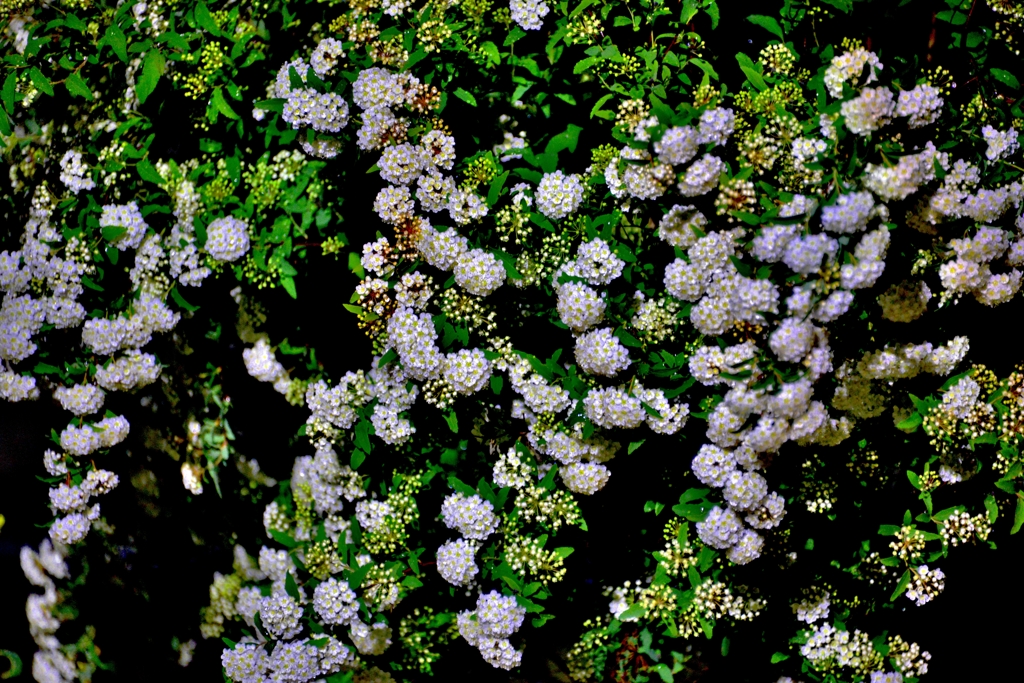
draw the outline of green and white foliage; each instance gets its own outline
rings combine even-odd
[[[593,504],[621,506],[619,525],[659,528],[663,538],[631,534],[630,580],[604,584],[604,599],[565,643],[564,665],[572,680],[672,681],[694,658],[769,614],[792,617],[786,632],[764,630],[777,651],[765,673],[809,680],[909,681],[927,673],[931,654],[900,636],[862,632],[856,620],[891,607],[940,601],[949,551],[1024,524],[1021,441],[1024,385],[1020,371],[996,373],[970,352],[976,327],[953,316],[964,309],[991,326],[1019,297],[1024,250],[1019,41],[1024,9],[1015,2],[784,0],[747,17],[724,17],[716,1],[376,0],[306,3],[70,0],[58,3],[7,2],[0,134],[9,171],[0,259],[0,395],[9,402],[54,400],[68,414],[42,458],[51,489],[49,540],[21,554],[25,574],[45,592],[29,599],[37,681],[91,680],[98,660],[90,637],[66,646],[56,636],[75,580],[66,560],[88,544],[104,544],[116,525],[95,500],[132,475],[100,467],[133,431],[174,459],[187,494],[259,503],[265,535],[236,541],[232,572],[217,574],[196,630],[212,644],[223,638],[222,673],[232,682],[418,680],[465,641],[496,669],[523,668],[571,596],[593,596],[582,546],[614,529],[589,527],[583,513]],[[305,407],[297,439],[267,448],[288,479],[279,483],[237,451],[225,363],[248,372],[272,400]],[[273,305],[291,301],[334,325],[333,335],[272,338]],[[939,30],[925,59],[880,26],[934,16]],[[233,330],[241,346],[190,374],[190,344]],[[848,529],[822,553],[802,527],[824,517]],[[894,496],[917,510],[878,526],[873,501]],[[128,423],[119,393],[174,417]],[[633,472],[650,472],[650,490],[623,492],[615,482]],[[316,348],[342,349],[345,367],[318,362]],[[787,594],[769,585],[784,570],[803,582]],[[247,483],[240,491],[221,484],[230,463]],[[957,484],[974,479],[984,487],[957,499]]]

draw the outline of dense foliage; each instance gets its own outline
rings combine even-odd
[[[714,657],[751,657],[745,675],[803,681],[915,681],[936,666],[928,649],[889,625],[896,611],[941,605],[949,565],[966,546],[992,547],[1024,526],[1024,373],[999,330],[1019,309],[1024,247],[1019,48],[1024,6],[1011,0],[785,0],[749,16],[711,0],[462,1],[144,2],[5,0],[0,135],[11,188],[0,203],[0,396],[51,443],[19,452],[49,492],[1,512],[48,528],[42,544],[20,549],[21,570],[36,589],[25,606],[36,651],[23,665],[39,682],[138,677],[141,654],[159,649],[149,668],[206,667],[196,676],[237,681],[391,681],[471,674],[489,680],[556,675],[576,681],[694,680],[715,675]],[[100,614],[122,598],[146,621],[185,609],[186,617],[148,626]]]

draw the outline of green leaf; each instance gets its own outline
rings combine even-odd
[[[127,233],[127,228],[120,226],[103,226],[101,230],[102,235],[105,240],[112,242],[116,241]]]
[[[469,497],[477,495],[477,491],[454,475],[450,475],[447,480],[449,485],[457,492]]]
[[[569,14],[569,18],[572,19],[576,17],[581,13],[587,8],[601,1],[599,0],[584,0]]]
[[[484,478],[480,478],[477,489],[482,498],[488,501],[497,508],[497,497],[489,482]]]
[[[500,196],[501,191],[509,175],[509,171],[506,171],[500,175],[495,177],[492,181],[489,188],[487,198],[487,202],[489,206],[494,206],[497,202]]]
[[[988,512],[988,520],[990,524],[995,523],[998,517],[998,508],[993,495],[990,494],[985,498],[984,503],[985,507]]]
[[[674,677],[670,668],[664,663],[658,663],[649,667],[648,671],[657,673],[661,679],[663,683],[674,683]]]
[[[565,559],[571,555],[574,551],[574,548],[570,547],[560,547],[554,549],[554,553],[561,559]]]
[[[614,334],[625,346],[634,347],[642,347],[642,342],[621,327],[615,330]]]
[[[760,91],[766,90],[768,86],[767,85],[760,74],[756,72],[753,68],[741,65],[741,69],[751,84]]]
[[[368,562],[357,569],[349,574],[348,583],[353,590],[357,589],[365,578],[374,565],[373,562]]]
[[[372,423],[368,420],[364,418],[357,422],[354,429],[354,442],[357,447],[369,454],[372,450],[372,445],[369,439],[369,434],[372,433],[373,427]]]
[[[897,423],[896,427],[901,430],[908,432],[914,432],[923,422],[923,416],[918,412],[916,411],[907,418]]]
[[[500,375],[492,375],[490,378],[490,384],[493,394],[500,394],[503,387],[503,377]]]
[[[575,152],[578,141],[579,134],[584,129],[570,123],[565,131],[555,136],[549,141],[545,147],[545,154],[557,154],[566,148],[571,152]]]
[[[280,531],[271,529],[269,532],[271,536],[274,540],[288,548],[292,548],[297,547],[298,543],[289,535]]]
[[[30,78],[37,89],[46,94],[52,96],[54,91],[50,82],[37,67],[32,67],[29,72]]]
[[[477,104],[476,98],[472,94],[460,87],[455,90],[453,94],[460,99],[476,108]]]
[[[601,61],[601,57],[589,57],[581,60],[576,63],[573,69],[573,75],[579,75],[591,69],[595,65]]]
[[[444,418],[450,429],[454,433],[458,434],[458,421],[457,416],[454,410],[451,410]]]
[[[702,549],[698,557],[700,571],[705,572],[711,567],[717,554],[716,552],[709,547],[705,546]]]
[[[604,113],[608,114],[614,119],[614,115],[611,111],[601,110],[601,106],[612,98],[613,94],[609,93],[600,98],[593,107],[590,113],[590,118],[598,117],[605,118],[600,114]]]
[[[214,36],[220,36],[220,29],[205,3],[199,2],[195,10],[195,18],[198,25],[206,30]]]
[[[520,595],[516,595],[516,602],[525,609],[527,613],[540,613],[544,611],[544,607],[543,606]]]
[[[906,590],[910,583],[912,576],[909,569],[904,572],[904,573],[890,597],[890,601],[894,601],[898,597]]]
[[[628,621],[638,619],[646,615],[646,609],[640,603],[636,603],[630,606],[617,617],[620,621]]]
[[[37,374],[53,374],[59,372],[59,368],[39,361],[33,369],[33,372]]]
[[[100,45],[105,44],[109,45],[117,57],[123,62],[128,62],[127,47],[127,42],[124,34],[120,27],[115,23],[111,23],[106,30],[103,38],[100,42]]]
[[[283,106],[286,99],[282,98],[272,98],[258,101],[254,103],[254,108],[269,111],[274,111],[279,113],[283,113]]]
[[[1024,496],[1017,492],[1017,499],[1014,517],[1014,523],[1010,531],[1011,535],[1018,533],[1024,523]]]
[[[101,292],[105,291],[103,287],[93,281],[91,278],[82,276],[81,280],[82,284],[86,287],[95,291]]]
[[[490,60],[495,66],[500,64],[500,53],[494,42],[486,41],[480,44],[480,49]]]
[[[913,487],[919,490],[922,490],[922,487],[919,476],[911,470],[907,470],[907,476]]]
[[[79,96],[88,101],[92,101],[94,98],[93,93],[84,80],[77,72],[71,72],[65,80],[65,86],[70,94]]]
[[[148,97],[153,93],[160,78],[166,72],[166,60],[159,50],[149,50],[144,57],[141,73],[136,86],[136,91],[140,104],[145,103]]]
[[[237,120],[241,117],[235,112],[224,98],[222,89],[219,87],[214,89],[211,101],[212,104],[216,110],[230,119]]]
[[[143,180],[154,183],[158,185],[163,185],[165,181],[152,163],[146,159],[142,159],[137,163],[136,168],[139,175]]]
[[[182,308],[188,311],[192,312],[199,310],[199,306],[193,305],[186,301],[179,291],[176,284],[170,291],[172,299]]]
[[[1017,88],[1021,87],[1020,81],[1018,81],[1016,76],[1007,71],[999,69],[993,69],[991,72],[993,78],[1000,83],[1007,85],[1016,90]]]
[[[771,663],[774,664],[779,663],[786,660],[790,658],[790,655],[779,652],[775,652],[771,657]]]
[[[401,585],[407,588],[412,589],[418,588],[424,586],[423,582],[416,577],[412,575],[408,575],[402,580]]]
[[[189,49],[189,45],[186,39],[175,31],[166,31],[156,38],[156,42],[165,42],[171,47],[183,52],[187,52]]]
[[[14,98],[16,91],[16,87],[17,81],[15,73],[10,72],[5,80],[3,88],[0,97],[7,112],[14,115]]]
[[[297,299],[297,291],[295,282],[293,277],[289,276],[281,276],[280,281],[282,286],[292,299]]]
[[[714,0],[710,2],[705,2],[705,6],[703,8],[710,18],[712,29],[717,29],[720,19],[720,10],[717,4]]]
[[[285,579],[285,589],[287,594],[296,600],[300,600],[300,594],[292,572],[287,572]]]
[[[762,15],[751,15],[747,17],[747,21],[759,26],[760,26],[779,38],[780,40],[784,40],[784,35],[781,27],[776,19],[770,16]]]
[[[511,30],[503,43],[503,46],[510,46],[527,35],[525,31],[517,26]]]
[[[634,452],[645,443],[646,439],[642,439],[635,442],[630,443],[627,450],[628,454],[632,454]]]
[[[353,470],[356,470],[365,460],[367,456],[365,452],[357,448],[353,450],[353,452],[350,458],[350,465]]]
[[[823,2],[840,10],[845,13],[849,13],[852,9],[852,0],[820,0]]]

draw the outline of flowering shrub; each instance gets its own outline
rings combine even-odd
[[[942,602],[944,563],[963,544],[987,544],[1024,526],[1024,369],[982,337],[1018,302],[1024,253],[1018,47],[1024,10],[1017,2],[788,0],[762,14],[726,18],[715,0],[553,3],[536,0],[285,2],[9,2],[0,128],[9,178],[0,266],[0,396],[54,414],[49,449],[26,454],[50,488],[46,539],[20,551],[24,575],[39,589],[27,602],[36,681],[72,681],[111,676],[101,645],[119,635],[85,628],[90,551],[111,559],[146,543],[123,529],[145,528],[127,510],[101,507],[129,483],[153,519],[188,507],[215,510],[190,532],[225,551],[192,623],[174,632],[179,665],[217,667],[233,682],[417,680],[466,659],[495,681],[554,662],[571,681],[700,678],[709,656],[753,636],[772,650],[756,662],[762,679],[911,681],[941,661],[891,628],[896,609]],[[254,415],[235,417],[260,435],[246,442],[226,415],[248,400]],[[927,27],[918,46],[893,33],[890,26]],[[16,512],[42,521],[42,499]]]

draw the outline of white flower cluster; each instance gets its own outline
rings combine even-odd
[[[297,640],[277,643],[272,654],[268,655],[263,644],[253,642],[248,638],[222,651],[221,662],[225,676],[236,683],[250,683],[267,680],[286,681],[297,683],[306,683],[355,666],[356,662],[352,650],[332,636],[317,636],[317,642]]]
[[[988,146],[986,152],[986,158],[993,161],[999,159],[1010,157],[1019,149],[1018,131],[1011,127],[1005,131],[999,131],[991,126],[987,125],[982,128],[983,138]]]
[[[118,477],[111,472],[104,470],[90,470],[81,485],[71,485],[67,483],[61,483],[49,492],[50,504],[55,513],[61,513],[65,515],[57,519],[50,528],[49,533],[52,540],[60,544],[69,545],[79,542],[86,536],[93,521],[99,518],[100,510],[99,504],[88,505],[90,498],[107,493],[118,485]]]
[[[556,309],[562,322],[575,332],[582,332],[597,324],[603,319],[606,306],[605,301],[597,291],[585,284],[574,282],[568,282],[558,288]]]
[[[113,238],[113,244],[121,251],[128,249],[136,249],[140,246],[148,228],[135,201],[125,205],[104,205],[99,221],[100,227],[116,227],[124,229],[124,233]]]
[[[147,386],[155,381],[161,372],[154,355],[132,350],[107,365],[98,367],[94,378],[97,384],[108,391],[126,391]]]
[[[439,547],[437,551],[437,570],[445,580],[454,585],[461,586],[470,583],[479,571],[474,559],[477,548],[476,544],[461,538],[454,541],[449,541]]]
[[[351,590],[347,582],[332,577],[317,585],[314,591],[313,608],[324,624],[335,625],[348,625],[358,618],[358,609],[359,605],[356,594]]]
[[[266,338],[261,338],[251,347],[243,350],[242,355],[248,374],[261,382],[270,382],[279,393],[286,394],[290,382],[287,372],[283,366],[276,358],[274,352]]]
[[[45,590],[42,594],[31,593],[26,602],[26,614],[31,635],[39,649],[34,655],[32,665],[33,676],[36,680],[61,682],[77,680],[78,670],[74,659],[64,652],[63,647],[56,635],[62,621],[61,597],[58,593],[54,579],[66,579],[70,577],[66,561],[66,549],[59,542],[55,547],[48,538],[40,543],[38,553],[28,546],[22,546],[20,553],[20,562],[23,573],[30,583]]]
[[[878,80],[874,70],[881,70],[883,66],[874,53],[859,47],[843,53],[834,57],[830,65],[825,71],[824,80],[825,85],[831,95],[838,98],[843,96],[843,84],[849,82],[853,85],[857,85],[865,67],[868,67],[867,76],[863,83],[864,85]]]
[[[582,203],[584,188],[579,175],[575,174],[566,175],[562,171],[558,170],[552,173],[545,173],[536,191],[537,210],[544,215],[553,220],[560,220],[574,213]]]
[[[366,493],[361,486],[361,479],[349,466],[340,464],[336,452],[331,448],[318,449],[314,456],[303,456],[296,458],[292,469],[291,484],[293,494],[298,500],[312,498],[313,507],[318,514],[325,516],[338,513],[342,510],[344,500],[351,502],[364,497]],[[332,536],[340,535],[336,531]]]
[[[84,424],[80,426],[70,425],[63,430],[60,435],[61,447],[71,455],[80,456],[87,456],[101,448],[111,448],[124,440],[129,432],[129,424],[123,416],[105,418],[93,424]]]
[[[980,188],[975,192],[971,192],[981,181],[981,173],[977,167],[961,159],[956,161],[950,166],[944,165],[946,173],[942,186],[930,197],[925,211],[921,216],[932,224],[940,222],[944,217],[953,218],[967,217],[979,223],[991,223],[1002,217],[1011,207],[1019,207],[1024,197],[1024,186],[1018,181],[995,188]]]
[[[610,478],[610,471],[603,463],[587,462],[576,462],[561,468],[558,473],[569,490],[584,495],[592,495],[603,488]]]
[[[732,109],[715,107],[702,112],[697,133],[697,144],[724,145],[732,133],[735,127],[735,116]]]
[[[804,590],[807,595],[804,599],[793,603],[791,607],[798,620],[810,624],[821,619],[827,619],[829,615],[831,594],[827,591],[822,590],[812,586],[810,590]]]
[[[247,253],[250,245],[249,228],[245,221],[231,216],[226,216],[213,220],[207,227],[207,240],[205,244],[205,249],[214,260],[221,262],[232,262],[237,260]]]
[[[81,151],[68,150],[60,160],[60,180],[69,189],[77,195],[81,190],[90,190],[95,188],[95,182],[87,174],[90,169],[83,163]]]
[[[471,645],[478,648],[485,660],[494,667],[510,670],[518,666],[522,658],[522,651],[516,651],[507,639],[521,627],[527,611],[518,605],[514,596],[505,596],[495,591],[478,596],[476,610],[463,612],[458,615],[457,624],[460,635]]]
[[[964,293],[972,293],[979,302],[991,307],[1007,302],[1020,290],[1022,272],[1015,267],[1001,273],[991,273],[991,264],[1010,250],[1009,235],[1002,229],[981,225],[973,237],[951,239],[948,245],[956,255],[955,259],[946,262],[939,269],[940,279],[946,291],[943,296],[957,296]],[[1016,263],[1012,250],[1005,261]]]
[[[499,521],[490,502],[482,499],[478,494],[468,497],[461,493],[457,493],[447,496],[442,506],[441,512],[443,521],[448,528],[458,530],[464,537],[474,540],[484,540],[497,529]]]
[[[912,578],[906,592],[907,598],[915,602],[918,607],[928,603],[944,590],[945,584],[945,575],[940,569],[930,569],[926,564],[911,569]]]
[[[542,0],[510,0],[509,9],[512,20],[524,30],[539,30],[542,26],[542,20],[548,14],[550,10],[547,4]]]
[[[923,372],[938,375],[948,375],[966,356],[969,349],[969,341],[967,337],[959,336],[952,339],[947,345],[936,347],[927,342],[919,345],[910,344],[885,348],[881,350],[867,353],[861,358],[856,367],[857,371],[865,378],[890,380],[912,378]]]
[[[716,107],[703,111],[696,129],[691,126],[669,127],[653,146],[657,159],[646,149],[637,149],[627,146],[604,168],[604,178],[609,190],[616,199],[655,199],[663,195],[674,182],[682,196],[692,197],[705,194],[715,188],[726,164],[716,156],[705,154],[680,173],[675,167],[688,163],[697,155],[699,145],[724,145],[735,129],[735,113],[730,109]],[[648,129],[658,125],[657,118],[651,117],[638,122],[634,129],[634,138],[641,142],[650,142],[651,136]]]
[[[852,132],[859,135],[866,135],[881,128],[889,123],[895,111],[895,104],[892,92],[888,88],[882,87],[864,88],[856,98],[843,102],[840,111],[843,117],[847,128]]]
[[[944,101],[939,95],[939,90],[930,84],[919,84],[912,90],[904,90],[900,92],[895,112],[896,116],[909,118],[907,124],[909,128],[919,128],[935,122],[940,114]]]
[[[310,65],[300,59],[284,64],[279,70],[275,81],[274,90],[277,97],[285,99],[282,112],[282,119],[296,130],[306,126],[319,133],[337,133],[347,126],[349,115],[348,103],[334,92],[321,93],[311,88],[293,87],[291,72],[293,67],[304,86],[307,82]],[[335,67],[338,58],[344,55],[340,42],[331,38],[321,41],[311,57],[312,69],[321,78]],[[321,139],[313,142],[303,139],[301,145],[307,154],[323,158],[334,158],[340,149],[340,142],[332,139]]]
[[[344,59],[345,53],[343,49],[342,42],[334,38],[325,38],[320,41],[310,57],[310,66],[319,77],[323,78],[331,74],[340,59]]]
[[[813,380],[831,371],[831,355],[823,335],[810,323],[797,318],[785,318],[770,337],[769,346],[782,361],[806,363],[813,372],[808,377],[776,387],[773,393],[754,387],[758,377],[757,358],[760,351],[751,341],[722,349],[716,347],[702,347],[690,358],[690,371],[697,380],[706,385],[722,384],[729,389],[724,398],[710,413],[706,435],[711,443],[701,446],[692,463],[693,472],[702,483],[721,490],[726,506],[714,508],[706,519],[696,525],[701,539],[709,545],[727,551],[727,557],[736,564],[748,563],[760,554],[763,539],[755,530],[777,527],[785,513],[782,496],[768,490],[767,480],[756,471],[761,469],[761,454],[776,451],[789,440],[805,442],[836,443],[849,433],[850,425],[846,418],[831,421],[823,404],[813,400]]]
[[[129,318],[119,317],[111,319],[95,318],[85,322],[82,332],[82,342],[96,353],[102,355],[111,355],[122,349],[137,349],[148,343],[155,332],[168,332],[176,326],[180,319],[180,314],[172,312],[162,300],[148,293],[142,293],[139,299],[134,305],[132,314]]]
[[[476,393],[486,386],[491,376],[491,365],[481,349],[464,349],[445,356],[442,374],[446,382],[459,393],[465,395]]]
[[[401,360],[403,369],[410,378],[422,381],[436,377],[441,371],[443,356],[435,343],[437,336],[431,316],[426,313],[417,313],[411,308],[398,308],[388,322],[388,339]]]
[[[363,373],[347,372],[334,387],[329,388],[323,379],[309,385],[306,392],[306,404],[311,412],[310,423],[321,420],[341,429],[350,429],[357,416],[356,409],[366,404],[373,396],[373,392]]]
[[[11,371],[0,371],[0,399],[12,402],[18,402],[26,400],[36,400],[39,396],[39,391],[36,385],[36,379],[31,376],[26,376],[15,373]]]
[[[946,155],[938,153],[933,143],[929,140],[922,152],[901,157],[895,165],[885,165],[867,164],[863,181],[865,187],[881,199],[889,201],[904,199],[916,192],[926,183],[935,179],[935,161],[948,166]]]
[[[706,217],[692,205],[674,205],[659,222],[658,236],[673,247],[688,248],[704,235],[708,221]]]
[[[521,489],[531,482],[532,469],[525,463],[516,448],[510,448],[494,465],[492,476],[494,483],[501,488],[508,487],[516,489]]]
[[[507,274],[504,265],[492,254],[481,249],[472,249],[462,253],[457,259],[454,269],[455,281],[470,293],[479,296],[487,296],[503,285]]]
[[[577,363],[582,370],[590,374],[612,377],[629,366],[630,362],[628,351],[614,335],[611,328],[604,328],[580,335],[576,341],[575,356]]]

